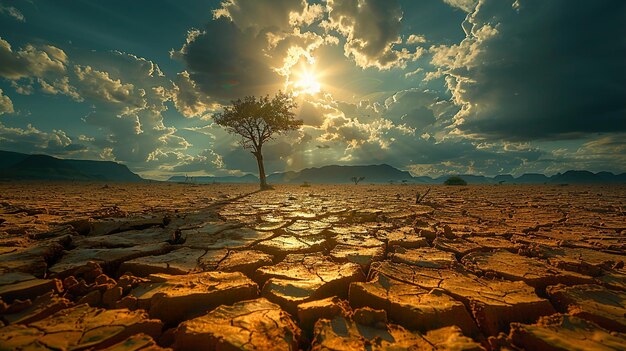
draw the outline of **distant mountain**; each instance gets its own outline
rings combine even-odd
[[[192,177],[178,176],[173,176],[168,179],[168,181],[173,182],[177,182],[182,183],[186,182],[199,184],[220,183],[255,183],[259,182],[259,178],[251,174],[247,174],[243,176],[223,176],[219,177],[207,176],[196,176]]]
[[[45,155],[31,155],[13,152],[4,151],[0,151],[0,179],[5,180],[22,180],[93,181],[122,182],[136,182],[144,180],[136,174],[132,172],[125,166],[115,162],[109,161],[76,160],[66,159],[61,159]]]
[[[340,166],[334,165],[315,168],[307,168],[297,172],[293,172],[275,173],[268,176],[268,183],[301,183],[305,182],[314,183],[332,183],[336,184],[351,183],[351,177],[365,177],[362,183],[378,183],[399,182],[405,181],[408,182],[413,182],[413,178],[409,172],[399,170],[389,165],[382,164],[380,165],[354,166]]]
[[[528,184],[532,183],[537,184],[547,183],[549,181],[549,177],[545,176],[544,174],[530,173],[526,173],[521,176],[515,179],[514,181],[515,183],[524,184]]]
[[[316,168],[308,168],[298,171],[277,172],[269,175],[267,179],[269,184],[301,184],[305,182],[316,184],[344,184],[351,183],[351,177],[366,177],[362,182],[366,184],[375,183],[387,183],[436,184],[443,184],[450,176],[459,176],[469,184],[563,184],[594,183],[626,183],[626,173],[618,175],[608,172],[593,173],[586,171],[569,171],[549,177],[542,174],[528,173],[516,178],[508,174],[503,174],[492,177],[477,175],[466,175],[450,174],[433,178],[426,176],[420,176],[412,177],[409,172],[399,170],[386,164],[379,165],[353,166],[339,166],[335,165]],[[221,177],[191,177],[187,179],[183,176],[172,176],[168,181],[179,182],[208,183],[258,183],[258,178],[254,175],[248,174],[240,177],[233,176]]]
[[[288,183],[295,184],[308,183],[344,184],[351,183],[351,177],[364,177],[363,183],[387,183],[442,184],[451,176],[459,176],[469,184],[545,184],[626,183],[626,173],[616,175],[609,172],[601,172],[595,173],[582,170],[572,170],[551,176],[535,173],[527,173],[516,178],[511,175],[503,174],[492,177],[477,175],[468,175],[450,174],[433,178],[426,176],[413,176],[408,172],[399,170],[387,164],[378,165],[350,166],[333,165],[316,168],[307,168],[300,171],[289,171],[270,174],[267,183],[274,184]],[[30,155],[16,152],[0,151],[0,180],[36,180],[130,182],[138,182],[144,180],[124,165],[110,161],[101,161],[62,159],[45,155]],[[202,176],[198,177],[172,176],[167,181],[174,182],[215,183],[258,183],[258,177],[251,174],[240,176],[226,176],[220,177]]]
[[[585,183],[626,183],[626,172],[618,175],[608,172],[602,172],[594,173],[587,171],[577,171],[571,170],[564,173],[559,173],[551,177],[549,183],[564,183],[568,184]]]
[[[568,171],[564,173],[558,173],[549,177],[543,174],[531,173],[524,174],[516,178],[510,175],[499,175],[492,178],[491,177],[467,175],[457,175],[465,180],[469,184],[591,184],[610,183],[614,184],[619,183],[626,183],[626,173],[616,175],[609,172],[602,172],[594,173],[587,171]],[[424,176],[415,178],[421,183],[441,184],[449,177],[456,174],[452,174],[433,179],[430,183]]]

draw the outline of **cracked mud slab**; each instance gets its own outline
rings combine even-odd
[[[534,288],[520,281],[513,282],[481,278],[464,271],[434,269],[383,262],[372,265],[371,275],[381,274],[389,278],[420,287],[429,290],[439,288],[454,298],[464,303],[471,312],[480,329],[487,335],[497,335],[499,331],[506,330],[510,322],[519,321],[533,321],[541,316],[553,314],[555,311],[549,301],[536,295]]]
[[[492,273],[503,278],[516,281],[523,281],[531,286],[543,289],[547,286],[561,283],[570,285],[575,284],[584,284],[594,282],[592,277],[569,271],[562,270],[552,266],[538,258],[526,257],[509,252],[505,250],[495,250],[497,251],[475,253],[469,254],[463,258],[463,263],[472,270],[483,273]]]
[[[624,333],[626,332],[626,293],[618,291],[610,290],[604,287],[596,285],[578,285],[569,287],[561,285],[548,287],[547,292],[554,305],[562,312],[594,322],[604,328],[613,331]]]
[[[162,324],[159,320],[149,319],[146,312],[122,310],[107,310],[89,307],[88,305],[80,305],[75,307],[62,310],[42,320],[25,325],[17,324],[8,326],[0,329],[0,349],[21,350],[39,349],[44,350],[99,348],[110,346],[135,334],[142,333],[155,337],[160,336]]]
[[[292,318],[277,305],[263,298],[253,300],[243,301],[229,306],[223,305],[202,316],[181,323],[174,333],[174,347],[178,349],[193,350],[297,350],[300,341],[301,331]]]
[[[404,249],[406,248],[396,246],[390,257],[391,261],[398,263],[401,263],[429,268],[449,268],[459,263],[453,253],[448,252],[429,247],[410,249]]]
[[[161,273],[173,275],[180,274],[185,274],[203,270],[200,266],[199,260],[208,252],[201,250],[184,247],[162,255],[145,256],[126,261],[121,264],[119,270],[124,273],[129,272],[137,276],[147,276],[151,274]],[[224,250],[222,253],[222,258],[228,253]]]
[[[136,298],[139,307],[147,310],[152,318],[157,318],[168,324],[180,322],[203,313],[222,304],[230,304],[240,300],[253,298],[258,295],[258,288],[256,284],[241,273],[206,272],[184,275],[175,275],[157,274],[149,276],[149,282],[142,283],[130,292],[130,296]]]
[[[278,264],[259,268],[256,273],[255,279],[262,287],[261,295],[276,303],[293,315],[297,315],[297,306],[301,303],[332,296],[347,297],[349,284],[352,282],[361,281],[365,278],[359,265],[352,263],[336,263],[320,254],[312,255],[288,255],[284,261]]]
[[[511,327],[510,338],[514,345],[529,350],[563,351],[570,350],[614,351],[626,349],[626,339],[623,334],[615,334],[603,329],[591,322],[586,321],[577,317],[566,315],[553,315],[555,316],[545,317],[540,319],[537,324],[528,325],[524,324],[513,323]]]
[[[370,350],[374,351],[383,350],[455,350],[473,351],[484,350],[479,344],[462,334],[459,329],[445,328],[441,330],[433,330],[425,335],[418,332],[412,332],[398,325],[387,322],[385,311],[365,308],[356,310],[350,317],[338,316],[332,319],[321,319],[315,324],[314,337],[311,350],[334,350],[338,351],[349,350]]]
[[[417,330],[424,332],[446,326],[458,326],[469,335],[475,335],[479,332],[474,322],[466,309],[464,304],[448,295],[439,289],[426,290],[417,286],[390,279],[381,274],[376,276],[373,280],[365,283],[354,283],[350,284],[349,300],[351,305],[356,308],[361,307],[370,307],[386,311],[389,318],[410,329]]]

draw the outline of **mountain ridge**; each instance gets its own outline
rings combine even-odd
[[[275,172],[267,176],[268,183],[281,184],[300,184],[305,182],[315,184],[345,184],[352,183],[351,177],[365,177],[362,183],[381,183],[441,184],[451,176],[459,176],[471,184],[564,184],[607,183],[611,184],[626,183],[626,173],[616,174],[609,172],[596,172],[572,170],[550,176],[537,173],[526,173],[516,177],[509,174],[502,174],[491,177],[489,176],[451,173],[433,178],[428,176],[412,176],[409,172],[399,170],[387,164],[377,165],[345,166],[335,165],[308,168],[298,171]],[[188,178],[188,182],[201,183],[251,183],[258,182],[258,177],[252,174],[246,174],[242,176],[213,177],[195,177]],[[182,182],[186,178],[182,176],[171,176],[168,181]],[[204,178],[209,181],[203,181]]]
[[[409,172],[400,170],[387,164],[376,165],[331,165],[307,168],[297,171],[276,172],[268,175],[268,182],[276,184],[293,184],[312,183],[345,184],[352,183],[351,177],[365,177],[362,183],[380,183],[442,184],[449,176],[459,176],[469,184],[615,184],[626,183],[626,173],[616,174],[604,171],[595,173],[584,170],[571,170],[550,176],[538,173],[526,173],[516,177],[509,174],[502,174],[491,177],[489,176],[452,173],[436,177],[422,176],[412,176]],[[63,159],[41,154],[27,154],[0,150],[0,180],[31,180],[88,181],[125,182],[147,181],[129,170],[127,166],[111,161]],[[171,176],[167,181],[173,182],[212,183],[257,183],[259,178],[251,173],[240,176],[202,176],[188,177],[177,175]]]
[[[111,161],[82,160],[68,159],[62,159],[47,155],[37,154],[26,154],[0,150],[0,180],[17,180],[34,181],[39,180],[68,181],[95,181],[118,182],[138,182],[145,181],[141,177],[128,169],[127,166]]]

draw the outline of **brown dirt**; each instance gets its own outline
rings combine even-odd
[[[363,348],[378,350],[397,348],[474,350],[491,349],[567,349],[579,345],[600,350],[625,350],[626,302],[626,186],[434,186],[425,201],[415,205],[415,193],[425,193],[427,186],[373,185],[316,185],[306,188],[279,184],[273,191],[256,192],[256,185],[45,183],[11,183],[0,183],[0,349],[101,349],[122,350],[201,349],[342,349]]]

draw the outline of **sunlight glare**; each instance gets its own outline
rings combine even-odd
[[[315,73],[311,71],[305,69],[296,74],[296,79],[297,78],[293,84],[294,95],[306,94],[313,95],[320,92],[321,88],[321,84],[319,82]]]

